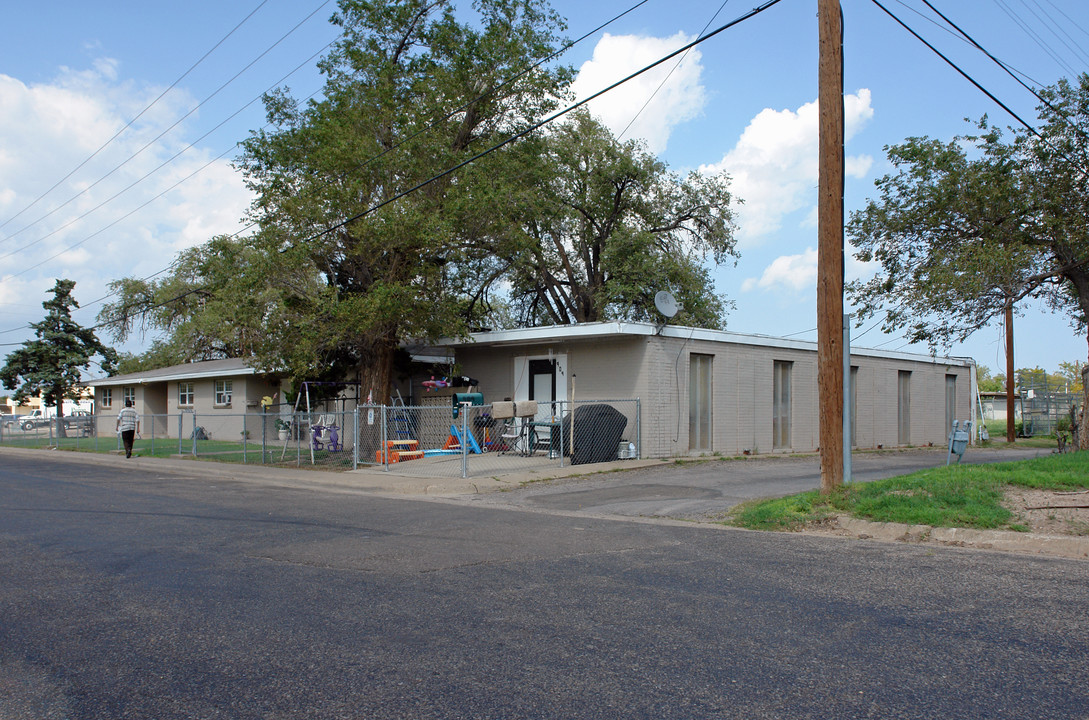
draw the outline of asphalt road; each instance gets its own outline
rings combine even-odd
[[[610,519],[496,506],[380,498],[347,490],[238,480],[201,464],[187,471],[53,461],[44,453],[32,458],[4,455],[0,479],[0,719],[157,718],[1082,718],[1089,714],[1089,563],[943,548]]]
[[[725,460],[717,459],[626,471],[619,478],[611,473],[558,479],[505,492],[473,496],[468,500],[481,504],[524,507],[602,517],[617,516],[663,518],[705,521],[715,519],[739,503],[760,498],[783,496],[819,488],[821,483],[819,458],[815,456],[763,455],[754,457]],[[944,450],[932,448],[854,453],[852,460],[852,480],[869,481],[945,465],[948,455]],[[964,464],[982,464],[1026,459],[1051,453],[1043,449],[973,449],[964,454]]]

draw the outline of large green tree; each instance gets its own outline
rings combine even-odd
[[[949,143],[916,137],[886,149],[896,171],[876,181],[880,196],[852,215],[846,230],[860,260],[879,263],[879,270],[873,278],[847,285],[860,321],[883,312],[885,332],[904,331],[908,340],[944,347],[964,338],[1003,314],[1010,329],[1017,304],[1029,298],[1041,299],[1069,317],[1073,326],[1084,333],[1089,315],[1089,175],[1089,75],[1082,74],[1075,85],[1065,81],[1043,91],[1037,130],[1017,129],[1010,140],[982,119],[978,133],[959,137]],[[1007,367],[1013,368],[1012,342],[1007,344]],[[1007,373],[1008,391],[1012,397],[1012,373]],[[1012,417],[1007,435],[1013,436]]]
[[[320,66],[327,79],[324,98],[301,108],[282,94],[268,98],[269,118],[276,130],[256,133],[246,144],[240,166],[257,197],[250,215],[261,225],[257,241],[264,251],[321,279],[324,289],[319,294],[301,293],[284,295],[285,319],[294,327],[311,327],[307,336],[297,338],[285,360],[296,373],[313,373],[330,366],[362,368],[361,382],[381,400],[387,399],[395,350],[404,338],[431,338],[463,332],[456,298],[447,291],[445,265],[458,259],[460,245],[454,208],[463,206],[475,191],[469,175],[435,176],[532,124],[555,103],[567,72],[528,68],[553,52],[553,29],[563,24],[540,0],[476,0],[471,13],[456,14],[452,3],[430,0],[364,2],[343,0],[334,21],[344,29],[342,37]]]
[[[22,342],[22,347],[10,353],[0,371],[0,383],[14,391],[15,400],[21,403],[31,396],[41,395],[46,407],[57,407],[57,418],[63,417],[63,400],[79,398],[78,388],[84,371],[89,370],[92,359],[100,357],[100,367],[108,374],[113,371],[117,358],[115,351],[99,341],[92,329],[82,327],[72,319],[72,310],[80,307],[72,294],[76,282],[59,278],[51,290],[52,297],[42,303],[47,315],[41,321],[31,324],[36,338]],[[58,432],[63,433],[63,427],[58,421]]]
[[[509,225],[513,234],[495,247],[496,262],[509,282],[509,296],[518,325],[563,324],[609,320],[650,320],[658,317],[652,301],[657,290],[672,290],[682,308],[674,322],[703,327],[721,327],[724,321],[724,301],[715,293],[705,262],[709,256],[718,264],[736,256],[728,180],[694,173],[681,179],[636,141],[621,142],[587,113],[577,112],[570,120],[556,126],[540,141],[538,180],[523,209],[525,216]]]
[[[846,230],[860,260],[879,262],[879,271],[872,279],[850,284],[848,291],[861,319],[883,311],[886,332],[905,330],[908,340],[942,346],[964,338],[1025,298],[1040,298],[1070,317],[1072,324],[1084,332],[1089,311],[1089,75],[1082,74],[1076,86],[1066,81],[1041,91],[1040,124],[1035,132],[1019,128],[1010,140],[984,120],[979,123],[980,133],[955,138],[948,143],[926,138],[912,138],[885,150],[896,171],[875,181],[880,195],[852,214]]]
[[[257,362],[301,378],[362,368],[361,380],[380,399],[387,397],[393,352],[404,337],[427,338],[463,333],[462,304],[448,286],[451,264],[461,260],[464,239],[458,225],[474,198],[476,173],[455,174],[427,181],[527,127],[555,105],[571,75],[568,69],[531,68],[551,53],[562,22],[541,0],[476,0],[470,13],[442,0],[342,0],[333,19],[343,34],[319,66],[326,78],[323,97],[301,105],[283,90],[265,98],[271,130],[255,132],[246,142],[238,164],[256,197],[248,217],[259,229],[240,244],[262,262],[238,268],[241,280],[207,284],[204,278],[185,279],[177,293],[194,291],[176,307],[155,306],[150,320],[172,334],[176,348],[199,347],[216,354],[252,354]],[[144,289],[136,283],[112,310],[149,310],[165,299],[159,291],[138,301]],[[269,291],[231,318],[226,297],[244,295],[262,282]],[[504,167],[501,153],[478,162],[493,168],[489,180]],[[236,331],[216,331],[216,320],[230,321]],[[223,251],[210,246],[198,252],[205,260]],[[473,211],[483,216],[490,208],[477,203]],[[189,330],[196,330],[195,343],[184,339]],[[209,314],[209,302],[221,307]]]

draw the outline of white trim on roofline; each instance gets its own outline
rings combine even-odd
[[[143,385],[152,383],[246,376],[259,374],[256,369],[243,365],[240,359],[237,363],[221,361],[205,361],[209,364],[216,363],[214,368],[200,362],[177,366],[87,381],[85,384],[96,387],[111,387],[131,385]],[[205,369],[198,369],[201,365],[205,365]]]
[[[817,342],[781,338],[771,336],[677,326],[659,326],[649,323],[627,322],[599,322],[557,326],[551,326],[471,333],[468,341],[446,339],[437,344],[450,347],[465,347],[473,345],[526,345],[552,343],[567,340],[581,340],[620,336],[650,336],[657,335],[688,340],[696,340],[817,352]],[[851,355],[908,361],[969,367],[975,364],[973,359],[891,351],[872,348],[851,347]]]

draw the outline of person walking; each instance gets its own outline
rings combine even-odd
[[[125,458],[131,458],[132,454],[134,439],[140,432],[140,416],[134,408],[132,400],[127,400],[124,407],[119,413],[117,419],[117,429],[120,433],[125,451]]]

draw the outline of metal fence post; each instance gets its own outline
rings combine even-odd
[[[184,433],[183,428],[183,422],[184,414],[181,412],[179,412],[178,417],[178,454],[181,455],[183,454],[183,437]]]
[[[382,455],[384,470],[388,472],[389,468],[390,452],[388,441],[387,412],[387,407],[384,403],[381,407],[380,417],[381,425],[380,431]]]
[[[247,464],[247,452],[248,440],[247,419],[248,413],[243,413],[242,418],[242,446],[243,464]]]
[[[559,437],[559,450],[560,468],[564,467],[565,448],[564,431],[564,415],[566,402],[562,401],[558,401]]]
[[[353,449],[353,470],[357,470],[359,462],[359,408],[357,404],[353,412],[353,439],[352,443]]]
[[[461,415],[462,426],[460,442],[462,458],[462,479],[467,478],[468,474],[468,455],[469,445],[467,433],[468,431],[468,405],[463,405]]]
[[[635,436],[636,450],[636,459],[642,459],[642,446],[641,423],[641,401],[639,397],[635,399],[636,406],[635,420],[636,428]]]
[[[195,412],[193,413],[192,434],[192,454],[195,458],[197,455],[197,435],[196,431],[197,423],[197,416]]]

